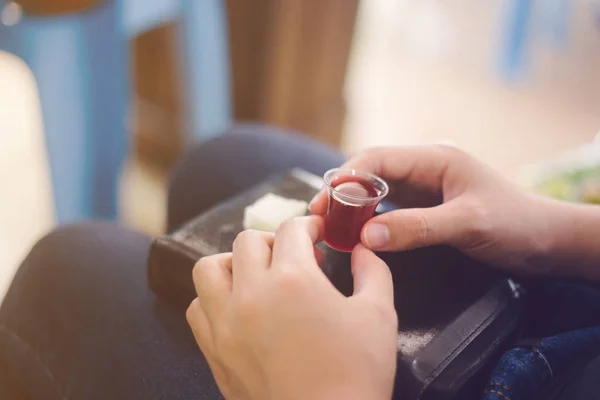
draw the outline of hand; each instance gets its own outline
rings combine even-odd
[[[550,246],[549,223],[552,216],[548,211],[550,201],[534,196],[515,186],[474,158],[455,148],[447,146],[424,146],[420,147],[377,148],[369,150],[351,159],[343,166],[373,173],[387,180],[390,185],[394,201],[406,205],[405,199],[414,200],[415,193],[428,194],[426,204],[430,207],[432,198],[441,200],[441,205],[431,207],[400,209],[373,218],[363,227],[360,240],[369,248],[382,251],[405,250],[432,245],[443,244],[452,245],[468,255],[487,263],[523,274],[540,273],[546,272],[550,265],[546,257]],[[327,196],[321,192],[311,203],[311,212],[322,216],[327,211]]]
[[[355,288],[353,296],[346,298],[330,282],[321,270],[315,257],[313,244],[322,238],[323,218],[315,216],[292,219],[283,223],[275,235],[247,230],[236,237],[232,254],[222,254],[201,259],[194,268],[193,276],[198,295],[187,311],[188,322],[224,396],[229,400],[358,399],[391,399],[396,362],[397,319],[394,308],[391,274],[387,265],[366,248],[357,245],[352,255],[352,270]]]

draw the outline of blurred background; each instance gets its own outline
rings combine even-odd
[[[17,266],[37,239],[57,224],[85,218],[114,219],[153,236],[163,231],[168,172],[190,144],[213,137],[234,121],[257,121],[293,129],[338,147],[351,154],[370,146],[450,142],[477,156],[514,181],[569,200],[597,199],[600,153],[595,137],[600,127],[600,1],[592,0],[253,0],[0,0],[0,300]]]

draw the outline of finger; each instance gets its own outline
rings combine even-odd
[[[351,267],[354,280],[354,292],[353,297],[364,297],[381,304],[390,305],[393,307],[394,301],[394,295],[392,277],[388,266],[370,250],[361,245],[357,245],[354,249],[352,253]]]
[[[471,220],[467,207],[461,207],[458,202],[453,201],[436,207],[428,208],[397,210],[382,214],[373,218],[366,223],[361,232],[361,242],[370,249],[381,251],[400,251],[440,244],[454,244],[466,234]]]
[[[309,209],[312,214],[317,215],[325,215],[327,211],[328,205],[328,197],[326,191],[322,190],[312,200],[309,205]]]
[[[209,320],[208,319],[198,298],[195,298],[186,311],[186,318],[192,330],[193,335],[201,350],[207,358],[212,356],[213,339],[212,336],[212,328]]]
[[[374,148],[356,156],[343,165],[343,168],[350,168],[369,172],[389,180],[402,181],[412,185],[433,191],[439,191],[443,189],[444,179],[449,168],[456,168],[464,166],[468,159],[463,152],[453,147],[441,145],[431,146],[391,147]],[[466,162],[457,162],[461,160]]]
[[[234,282],[242,284],[245,282],[254,280],[257,274],[268,269],[271,262],[271,256],[274,239],[274,234],[272,233],[253,230],[247,230],[240,233],[236,238],[233,244],[233,272]]]
[[[324,254],[319,248],[315,247],[313,247],[314,252],[314,256],[316,261],[319,266],[322,266],[322,264],[324,260]]]
[[[322,217],[318,216],[311,216],[307,217],[299,217],[290,219],[282,223],[275,235],[275,241],[273,246],[272,265],[292,265],[296,266],[309,265],[315,265],[316,261],[314,251],[314,244],[322,239],[324,231],[324,222]]]
[[[210,368],[217,383],[224,394],[230,390],[227,386],[222,383],[227,382],[225,372],[223,367],[215,353],[214,344],[213,328],[203,309],[199,299],[197,297],[190,305],[187,310],[186,315],[187,320],[192,330],[193,335]]]
[[[432,191],[440,191],[442,188],[444,175],[452,159],[462,152],[450,146],[434,145],[432,146],[413,146],[372,148],[355,156],[345,163],[341,168],[354,169],[369,172],[385,179],[405,182],[415,186],[425,188]],[[316,215],[324,215],[327,210],[328,199],[326,191],[322,190],[314,197],[309,206],[310,211]]]
[[[220,315],[225,303],[231,294],[232,288],[232,272],[231,274],[232,256],[231,252],[202,258],[196,264],[193,270],[193,280],[199,300],[206,315],[212,320]]]

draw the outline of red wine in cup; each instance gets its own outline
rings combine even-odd
[[[363,178],[355,176],[341,176],[333,180],[329,185],[335,190],[331,190],[329,194],[329,200],[328,211],[325,217],[325,240],[328,245],[336,250],[350,252],[360,241],[360,235],[363,226],[373,215],[378,203],[377,197],[381,194],[369,181]],[[356,201],[345,196],[359,197],[365,199]]]

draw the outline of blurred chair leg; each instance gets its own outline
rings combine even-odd
[[[230,71],[226,5],[224,0],[182,0],[182,21],[181,40],[183,60],[182,66],[185,85],[187,116],[187,134],[189,139],[195,139],[204,140],[221,133],[231,124],[232,117],[230,83]]]
[[[512,81],[522,78],[525,73],[527,65],[527,55],[531,29],[530,24],[533,9],[532,0],[507,0],[507,20],[505,26],[505,36],[503,45],[501,47],[501,55],[500,66],[502,74],[507,80]]]
[[[92,217],[104,219],[116,219],[118,212],[118,183],[130,144],[128,128],[126,124],[130,94],[129,63],[128,41],[121,23],[123,10],[122,2],[117,0],[104,0],[104,3],[113,3],[97,11],[86,24],[86,42],[88,66],[88,94],[91,108],[89,112],[91,124],[89,134],[91,146],[87,149],[90,159],[93,163],[93,178],[91,190]]]
[[[17,52],[29,65],[37,81],[42,110],[58,221],[62,223],[87,218],[115,219],[117,212],[117,181],[127,148],[124,120],[126,102],[125,69],[125,43],[119,29],[118,8],[112,3],[88,13],[57,18],[29,18],[14,28],[13,37],[18,41]]]
[[[32,70],[37,82],[42,112],[46,145],[50,167],[57,219],[59,223],[82,219],[90,215],[89,199],[91,194],[85,189],[91,166],[86,158],[88,143],[86,134],[89,124],[87,113],[89,106],[84,95],[86,89],[80,61],[82,46],[83,27],[77,21],[67,20],[58,22],[51,20],[27,19],[14,28],[19,30],[15,36],[19,43],[17,55],[22,56]]]

